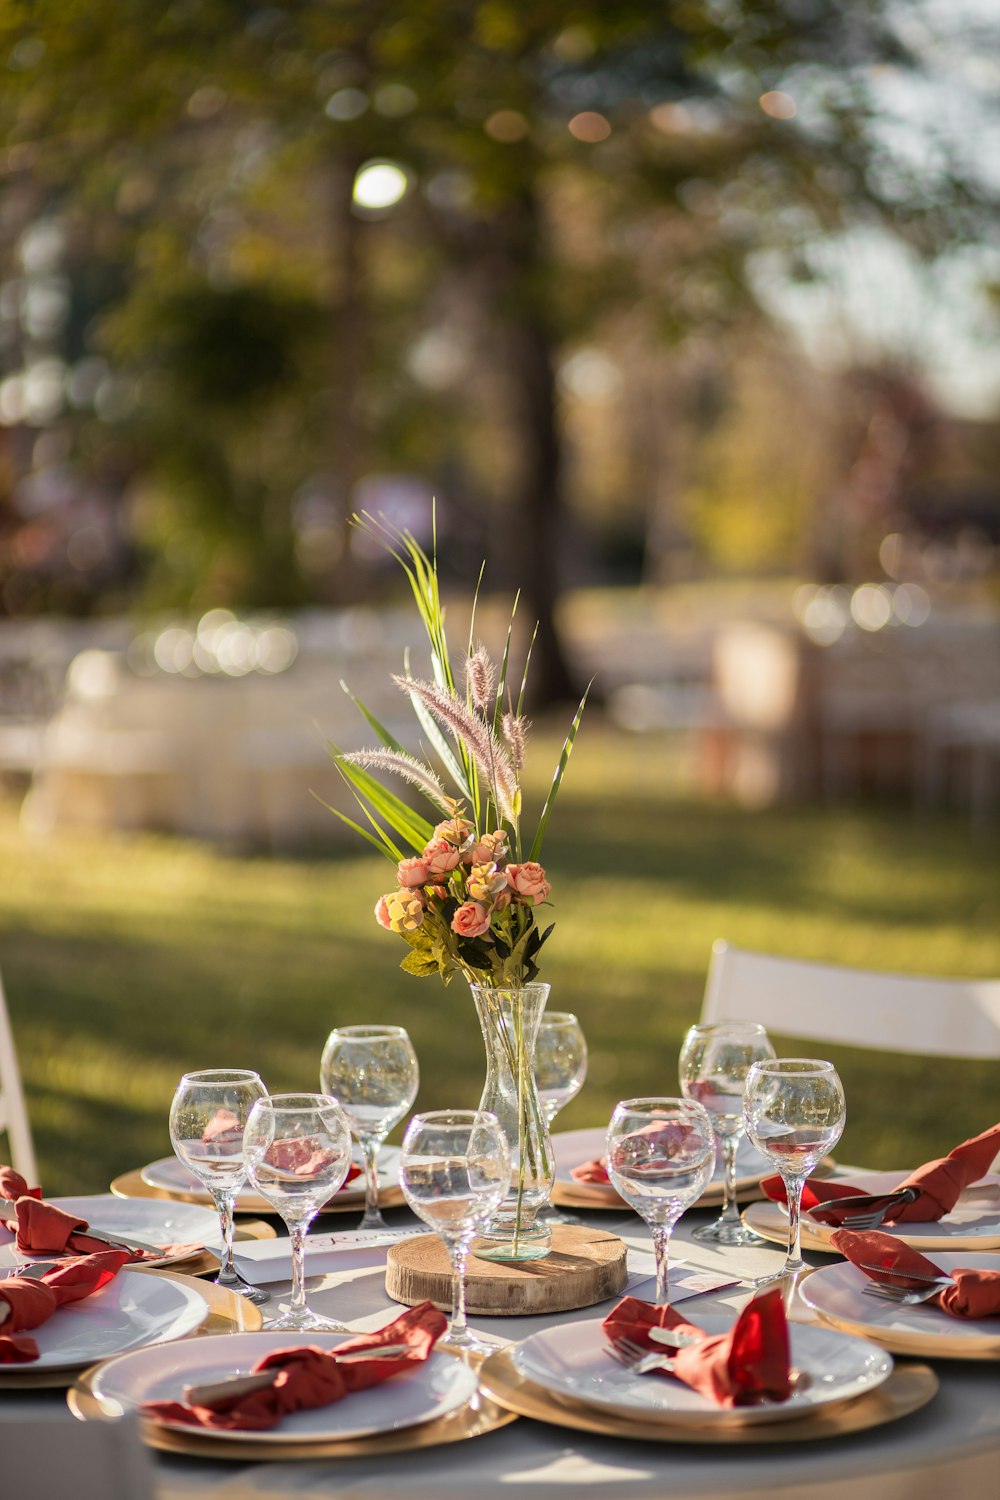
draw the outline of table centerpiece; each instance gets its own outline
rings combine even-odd
[[[377,747],[348,753],[331,744],[331,754],[363,813],[367,828],[336,808],[330,810],[394,863],[396,885],[375,902],[376,922],[408,945],[400,967],[418,977],[438,975],[446,985],[458,974],[470,984],[486,1048],[487,1076],[480,1107],[498,1115],[511,1146],[512,1170],[509,1192],[475,1251],[479,1257],[514,1262],[548,1255],[550,1231],[534,1220],[550,1194],[554,1177],[552,1150],[532,1071],[533,1046],[550,987],[538,981],[538,957],[555,924],[539,925],[540,908],[550,903],[551,887],[540,859],[544,835],[582,717],[585,692],[568,731],[530,845],[523,828],[521,782],[529,723],[523,714],[532,646],[528,647],[516,697],[511,688],[511,652],[517,601],[515,596],[499,665],[475,638],[476,609],[483,570],[475,592],[460,688],[451,660],[437,570],[436,539],[431,558],[412,535],[364,512],[353,521],[394,555],[408,578],[430,649],[432,678],[413,677],[408,666],[393,680],[410,699],[420,730],[436,756],[440,769],[411,753],[350,693],[381,743]],[[373,772],[398,776],[424,799],[436,818],[434,823],[389,789]]]

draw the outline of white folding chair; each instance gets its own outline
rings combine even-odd
[[[1,977],[0,978],[0,1133],[7,1132],[9,1146],[10,1163],[32,1186],[38,1182],[35,1155],[27,1111]]]
[[[758,1021],[772,1031],[797,1038],[873,1049],[955,1058],[1000,1059],[1000,980],[968,980],[915,976],[840,967],[742,950],[720,940],[714,944],[701,1018],[706,1023],[726,1019]]]

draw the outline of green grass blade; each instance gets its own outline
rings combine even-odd
[[[515,713],[518,718],[522,715],[526,693],[531,657],[538,631],[538,623],[536,622],[527,651],[522,676],[521,685]]]
[[[381,854],[396,863],[404,857],[385,832],[371,817],[365,809],[366,814],[376,827],[379,837],[377,838],[336,807],[328,802],[314,791],[310,794],[327,810],[358,834]]]
[[[376,734],[385,748],[406,754],[405,748],[380,722],[355,695],[347,683],[341,678],[340,683],[341,688],[359,710]]]
[[[433,826],[363,768],[346,761],[338,747],[331,744],[329,748],[332,758],[343,776],[360,795],[362,806],[384,818],[394,832],[417,852],[421,852],[432,836]]]
[[[497,682],[493,723],[494,733],[499,733],[504,710],[503,702],[508,672],[513,629],[517,609],[520,597],[520,589],[514,596]]]
[[[593,678],[584,693],[564,742],[562,750],[542,812],[529,855],[529,860],[533,861],[538,859],[542,846],[544,835],[575,740],[581,722]]]

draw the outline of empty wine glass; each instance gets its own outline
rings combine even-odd
[[[819,1161],[839,1141],[847,1117],[843,1087],[833,1064],[824,1060],[792,1058],[756,1062],[750,1067],[745,1084],[743,1109],[747,1134],[759,1151],[771,1161],[782,1178],[785,1187],[789,1217],[788,1249],[784,1267],[773,1276],[761,1278],[758,1285],[801,1273],[806,1268],[800,1250],[800,1207],[804,1181]]]
[[[584,1034],[577,1017],[573,1013],[556,1011],[543,1013],[537,1033],[533,1056],[533,1069],[539,1098],[547,1129],[551,1127],[557,1113],[578,1094],[585,1080],[587,1068],[587,1046]],[[548,1200],[537,1212],[536,1221],[543,1220],[551,1224],[579,1222],[561,1213]]]
[[[332,1030],[325,1045],[321,1065],[321,1085],[324,1092],[336,1098],[363,1153],[365,1172],[365,1209],[360,1229],[384,1229],[386,1225],[379,1208],[377,1166],[379,1150],[389,1132],[410,1111],[419,1087],[419,1071],[416,1056],[405,1029],[395,1026],[355,1025]]]
[[[248,1283],[237,1273],[233,1260],[233,1216],[236,1196],[246,1180],[243,1132],[254,1102],[266,1096],[265,1086],[256,1071],[236,1069],[210,1069],[185,1074],[179,1082],[170,1107],[168,1130],[176,1157],[198,1177],[212,1197],[220,1217],[222,1248],[220,1271],[215,1284],[238,1293],[257,1305],[269,1301],[269,1293]]]
[[[415,1115],[404,1135],[400,1171],[401,1188],[412,1211],[440,1235],[448,1251],[453,1275],[453,1303],[450,1329],[444,1344],[460,1350],[488,1350],[493,1347],[471,1333],[466,1324],[465,1293],[466,1267],[472,1241],[498,1208],[507,1193],[510,1175],[510,1148],[496,1115],[485,1111],[447,1110]]]
[[[669,1306],[668,1267],[670,1234],[681,1215],[701,1194],[714,1171],[715,1147],[712,1123],[707,1111],[698,1102],[681,1098],[647,1098],[622,1101],[615,1107],[606,1135],[606,1162],[609,1179],[618,1192],[645,1221],[651,1230],[656,1261],[656,1306]]]
[[[348,1124],[335,1099],[321,1094],[288,1094],[264,1097],[253,1106],[245,1131],[245,1148],[248,1174],[257,1191],[269,1202],[284,1221],[289,1234],[292,1256],[292,1301],[280,1316],[265,1325],[270,1330],[349,1332],[342,1323],[313,1313],[306,1302],[304,1275],[304,1246],[308,1227],[324,1203],[336,1192],[345,1178],[351,1159],[351,1138]]]
[[[684,1096],[703,1105],[711,1117],[714,1130],[721,1147],[723,1163],[723,1207],[719,1219],[693,1230],[692,1239],[739,1246],[763,1243],[760,1237],[742,1222],[736,1202],[736,1160],[739,1141],[744,1134],[743,1091],[747,1073],[754,1062],[773,1058],[775,1054],[764,1027],[754,1022],[722,1021],[714,1024],[693,1025],[687,1032],[680,1055],[679,1070],[681,1089]]]

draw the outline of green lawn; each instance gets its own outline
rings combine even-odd
[[[400,973],[403,944],[375,926],[371,907],[390,882],[388,865],[359,849],[308,859],[238,858],[185,842],[66,835],[35,843],[19,832],[14,805],[0,806],[0,955],[47,1191],[101,1190],[115,1174],[169,1151],[165,1119],[175,1080],[183,1070],[214,1065],[254,1065],[272,1089],[317,1087],[320,1050],[331,1026],[365,1019],[406,1025],[423,1068],[420,1107],[475,1103],[483,1077],[482,1046],[468,992]],[[716,937],[779,953],[883,969],[980,977],[1000,974],[1000,862],[996,845],[975,845],[961,819],[916,820],[909,809],[795,810],[755,813],[679,797],[662,742],[616,738],[593,716],[582,732],[549,834],[544,857],[554,884],[556,930],[543,957],[553,1006],[578,1012],[591,1044],[590,1080],[559,1126],[603,1123],[618,1097],[677,1091],[676,1058],[683,1031],[698,1015],[711,944]],[[908,1163],[936,1153],[1000,1117],[1000,1066],[931,1062],[836,1049],[848,1094],[849,1123],[839,1155],[877,1165]],[[551,768],[550,745],[538,743],[531,758],[540,777]]]

